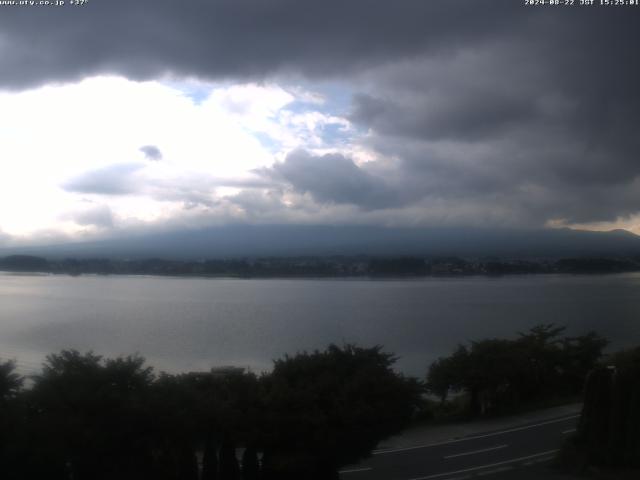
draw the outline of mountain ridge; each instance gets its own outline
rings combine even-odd
[[[0,248],[0,255],[26,254],[57,258],[73,257],[82,258],[100,257],[109,258],[150,258],[185,259],[276,256],[386,255],[450,256],[491,256],[515,258],[529,258],[578,256],[629,256],[640,255],[640,237],[626,230],[598,231],[563,229],[524,230],[452,227],[448,228],[427,228],[351,226],[295,225],[231,225],[194,230],[180,230],[133,235],[88,242],[78,242],[39,246],[8,247]]]

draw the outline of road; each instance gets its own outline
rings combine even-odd
[[[358,465],[340,471],[342,480],[459,480],[492,475],[502,478],[518,478],[518,469],[530,469],[551,461],[565,438],[575,430],[579,415],[565,415],[565,416],[513,427],[497,431],[491,431],[462,438],[435,443],[375,451],[371,458]]]

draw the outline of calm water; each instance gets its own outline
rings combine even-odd
[[[492,336],[508,336],[541,322],[567,325],[571,335],[594,329],[611,339],[616,348],[640,343],[640,274],[597,276],[564,276],[548,275],[493,278],[432,278],[417,280],[211,279],[113,276],[45,276],[0,274],[0,357],[17,359],[22,373],[35,372],[44,355],[64,348],[89,349],[105,355],[141,353],[157,368],[172,371],[205,369],[214,365],[247,365],[255,371],[269,370],[272,359],[304,349],[322,348],[331,342],[355,342],[364,346],[380,344],[401,357],[397,365],[405,373],[423,376],[431,359],[449,353],[458,342]]]

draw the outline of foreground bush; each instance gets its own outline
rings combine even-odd
[[[368,455],[380,440],[394,434],[409,423],[420,402],[421,388],[417,381],[396,374],[391,368],[395,360],[393,356],[382,352],[379,347],[365,349],[349,346],[342,348],[331,346],[326,351],[303,354],[277,361],[272,374],[264,378],[268,436],[264,441],[266,478],[293,479],[338,478],[337,472],[340,467],[360,460]],[[286,470],[289,476],[283,476],[281,470]]]
[[[392,370],[395,358],[378,348],[339,347],[331,345],[327,350],[299,354],[276,361],[272,373],[258,377],[238,369],[156,376],[139,356],[105,359],[92,353],[65,351],[49,356],[30,388],[24,389],[12,363],[0,363],[0,478],[7,480],[47,479],[52,480],[201,480],[335,479],[341,466],[367,456],[380,440],[400,430],[409,422],[420,400],[421,388],[417,381],[403,377]],[[242,462],[238,461],[237,447],[243,448]]]

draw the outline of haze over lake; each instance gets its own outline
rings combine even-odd
[[[380,343],[400,357],[397,366],[402,372],[423,377],[431,360],[449,353],[457,343],[493,336],[511,336],[538,323],[555,323],[568,326],[568,334],[581,334],[593,329],[610,339],[614,348],[640,343],[640,273],[595,276],[541,275],[498,277],[430,278],[415,280],[311,279],[221,279],[115,276],[70,276],[0,274],[0,358],[16,358],[22,373],[35,373],[45,355],[67,347],[109,355],[141,353],[153,366],[170,371],[204,370],[212,366],[233,365],[248,367],[257,372],[270,369],[272,359],[304,349],[324,348],[328,343],[354,342],[365,347]]]

